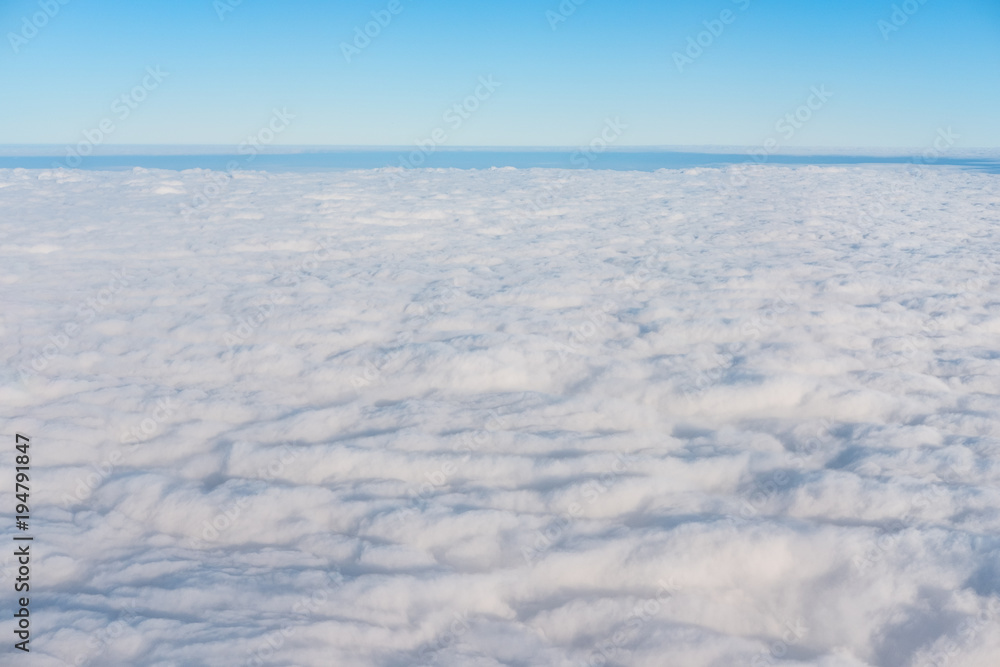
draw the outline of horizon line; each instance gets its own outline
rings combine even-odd
[[[817,146],[785,147],[769,152],[759,145],[694,144],[637,144],[602,147],[600,153],[625,153],[648,152],[721,154],[760,152],[775,156],[814,156],[831,155],[911,157],[927,151],[928,147],[846,146]],[[112,157],[140,155],[150,156],[167,155],[195,155],[202,154],[229,155],[239,152],[239,146],[231,144],[193,143],[189,144],[121,143],[92,146],[91,155]],[[424,149],[416,145],[316,144],[273,144],[255,147],[258,154],[282,155],[309,152],[407,152]],[[586,146],[562,145],[460,145],[456,146],[437,146],[429,153],[470,152],[569,152],[593,150]],[[52,157],[63,151],[74,149],[77,144],[55,143],[0,143],[0,157]],[[994,153],[1000,157],[1000,146],[953,148],[947,152],[951,155]],[[136,152],[141,150],[163,150],[167,153]],[[186,150],[195,153],[179,153]]]

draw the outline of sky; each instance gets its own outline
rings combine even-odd
[[[88,137],[102,144],[204,144],[237,146],[251,136],[274,145],[403,146],[432,142],[436,146],[582,146],[602,135],[616,146],[682,146],[855,147],[924,148],[947,132],[957,147],[1000,148],[1000,3],[995,0],[941,0],[804,2],[788,0],[633,1],[625,0],[510,0],[500,3],[418,0],[364,0],[348,3],[295,0],[176,0],[167,4],[122,0],[8,0],[0,3],[0,91],[0,144],[71,144]]]

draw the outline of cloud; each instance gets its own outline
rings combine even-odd
[[[205,170],[101,172],[0,170],[6,305],[0,335],[8,357],[1,390],[4,424],[33,438],[39,591],[32,603],[38,665],[87,664],[653,665],[774,664],[834,666],[989,663],[997,651],[1000,412],[996,256],[997,175],[940,168],[928,179],[899,168],[764,166],[735,188],[727,169],[657,171],[419,170],[390,188],[380,170],[291,174],[244,171],[194,215],[180,212],[213,178]],[[90,316],[78,311],[118,274],[128,277]],[[78,328],[46,358],[44,348],[70,321]]]

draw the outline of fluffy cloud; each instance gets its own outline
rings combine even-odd
[[[286,174],[242,172],[226,180],[201,170],[105,172],[0,170],[4,375],[1,407],[5,431],[32,435],[38,592],[33,604],[37,664],[580,665],[992,665],[1000,649],[1000,466],[1000,382],[997,213],[1000,209],[1000,176],[943,169],[774,167],[645,172],[498,170]]]

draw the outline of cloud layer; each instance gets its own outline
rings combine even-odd
[[[999,176],[946,169],[734,167],[648,173],[538,170],[380,170],[308,174],[0,170],[4,374],[0,404],[6,432],[32,435],[36,539],[35,664],[150,665],[813,665],[822,666],[993,665],[1000,650],[1000,377]],[[7,485],[0,501],[14,507]]]

